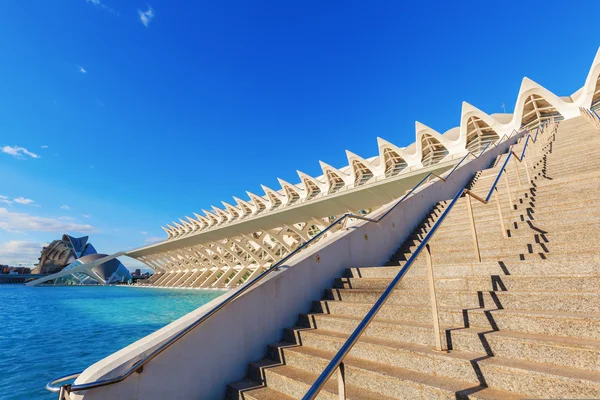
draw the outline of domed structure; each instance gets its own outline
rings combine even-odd
[[[88,241],[88,237],[75,238],[65,234],[61,240],[56,240],[42,250],[40,260],[33,273],[44,274],[53,274],[74,269],[72,274],[65,273],[54,279],[54,285],[108,285],[119,282],[128,282],[131,278],[130,272],[118,259],[114,258],[102,263],[96,261],[109,256],[105,254],[98,254],[95,248]],[[84,267],[89,264],[89,268]]]

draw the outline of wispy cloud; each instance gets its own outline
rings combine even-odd
[[[24,205],[30,205],[39,206],[35,204],[34,205],[35,201],[34,200],[20,196],[20,197],[15,198],[12,200],[16,203]]]
[[[18,146],[7,146],[9,145],[2,147],[1,150],[3,153],[11,155],[18,158],[25,158],[25,156],[28,156],[36,159],[41,157],[35,153],[28,151],[26,148]]]
[[[22,241],[12,240],[4,243],[0,243],[0,254],[1,256],[0,263],[5,264],[14,265],[23,264],[28,265],[36,263],[42,249],[47,243],[39,243],[27,241]]]
[[[42,145],[41,147],[42,149],[46,149],[50,146],[46,145]]]
[[[147,5],[148,9],[146,11],[138,10],[138,12],[140,20],[145,27],[148,27],[149,25],[152,21],[155,15],[154,10],[150,5]]]
[[[148,235],[148,232],[146,231],[141,231],[140,233],[143,235]]]
[[[62,205],[61,204],[60,209],[66,210],[68,210],[71,208],[67,205]]]
[[[78,71],[83,74],[86,74],[87,72],[87,70],[81,66],[77,65]]]
[[[39,216],[23,213],[12,212],[5,208],[0,208],[0,229],[11,232],[55,232],[60,233],[71,232],[92,233],[97,231],[96,228],[89,224],[82,224],[74,222],[61,220],[58,218],[52,218]]]
[[[88,218],[91,218],[91,215],[86,214],[82,214],[82,217],[90,219]]]
[[[100,1],[102,0],[86,0],[87,3],[92,4],[98,8],[102,9],[111,13],[118,16],[119,14],[113,9],[107,6]]]
[[[9,204],[9,205],[13,203],[8,196],[0,195],[0,203]]]

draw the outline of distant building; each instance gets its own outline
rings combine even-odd
[[[97,261],[108,256],[104,254],[98,254],[92,244],[88,242],[88,237],[75,238],[65,234],[61,240],[56,240],[42,250],[39,262],[32,273],[52,276],[39,279],[35,284],[44,283],[52,283],[56,285],[107,285],[119,282],[128,282],[131,278],[131,274],[123,264],[115,258],[101,263]],[[91,264],[88,269],[87,264]],[[70,269],[74,272],[69,273]]]
[[[0,265],[0,273],[3,274],[9,274],[13,275],[20,274],[18,275],[25,274],[30,274],[31,272],[30,268],[24,267],[13,267],[6,265]]]

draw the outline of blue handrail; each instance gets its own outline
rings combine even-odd
[[[386,289],[333,358],[306,393],[302,399],[305,400],[313,400],[319,393],[322,388],[331,376],[342,363],[344,359],[369,325],[411,266],[430,240],[460,197],[467,189],[461,188],[455,195],[450,203],[425,237],[420,243],[401,269],[391,282]],[[486,198],[486,204],[495,188],[513,152],[511,146],[506,159]],[[528,141],[530,134],[529,133],[524,148],[524,152],[527,147]]]
[[[304,396],[302,400],[312,400],[317,396],[321,389],[339,366],[379,311],[393,291],[425,247],[428,243],[457,201],[464,192],[465,188],[461,188],[455,195],[448,206],[425,237],[418,246],[413,253],[366,315],[340,349],[335,355]]]

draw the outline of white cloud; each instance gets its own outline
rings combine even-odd
[[[66,210],[68,210],[71,208],[67,205],[62,205],[61,204],[60,209]]]
[[[15,266],[21,264],[30,265],[36,263],[40,255],[41,249],[48,243],[40,243],[25,241],[12,240],[4,243],[0,243],[0,264],[7,264]]]
[[[83,67],[78,65],[77,67],[80,73],[81,72],[82,74],[86,74],[87,72]]]
[[[153,244],[164,240],[164,238],[162,237],[151,236],[147,238],[144,241],[145,244]]]
[[[146,11],[138,10],[139,17],[144,26],[148,27],[150,23],[153,19],[155,15],[154,13],[154,9],[149,5],[148,4],[148,8]]]
[[[141,234],[144,235],[148,235],[148,232],[146,231],[141,231]]]
[[[82,214],[82,217],[87,218],[91,218],[91,215],[86,214]]]
[[[1,148],[2,152],[16,157],[19,158],[24,158],[24,155],[31,156],[29,157],[36,158],[41,158],[40,156],[34,153],[27,150],[26,148],[18,146],[5,146]]]
[[[48,147],[48,145],[42,145],[41,148],[43,149],[47,149]]]
[[[21,197],[14,198],[13,201],[16,203],[24,205],[34,205],[35,201],[31,199],[25,198],[21,196]]]
[[[0,195],[0,203],[8,204],[12,204],[12,202],[9,198],[8,196]]]
[[[29,231],[36,232],[50,232],[67,233],[72,232],[91,233],[96,232],[96,228],[89,224],[83,224],[61,220],[57,218],[51,218],[38,216],[22,213],[12,212],[5,208],[0,208],[0,229],[12,232],[18,231],[19,232]]]
[[[107,11],[113,14],[118,16],[119,14],[113,9],[107,6],[100,1],[102,0],[86,0],[87,3],[92,4],[97,7]]]

